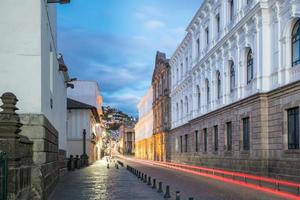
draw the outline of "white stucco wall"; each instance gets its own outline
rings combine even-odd
[[[91,105],[99,109],[102,107],[102,101],[99,101],[100,94],[100,90],[96,81],[87,81],[78,80],[71,83],[74,84],[74,89],[68,88],[67,92],[67,96],[72,99]]]
[[[89,109],[69,109],[67,114],[68,118],[67,125],[68,123],[67,130],[67,154],[68,156],[72,154],[75,155],[77,154],[80,155],[82,154],[83,142],[83,129],[87,130],[86,131],[86,141],[87,139],[86,146],[86,151],[89,156],[90,149],[94,147],[90,144],[90,140],[92,135],[92,133],[96,133],[97,127],[98,127],[94,118],[93,119],[93,114],[91,110]]]
[[[24,1],[14,0],[0,1],[0,34],[1,38],[0,53],[0,94],[9,91],[14,93],[19,98],[18,107],[20,113],[44,114],[59,132],[59,149],[66,149],[66,90],[63,73],[58,70],[58,66],[56,46],[56,4],[47,4],[45,0],[28,0]],[[51,109],[50,102],[51,97],[53,101],[53,105]]]
[[[139,120],[135,126],[134,131],[135,129],[135,142],[137,142],[144,139],[149,138],[152,136],[153,130],[153,112],[152,108],[153,96],[153,89],[154,88],[150,87],[145,95],[142,97],[137,106],[138,107],[139,119]]]

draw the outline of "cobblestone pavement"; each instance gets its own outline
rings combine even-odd
[[[117,170],[113,165],[108,170],[106,166],[106,161],[102,160],[90,166],[82,169],[71,172],[62,177],[53,193],[50,198],[50,200],[142,200],[156,200],[163,199],[161,194],[158,193],[145,184],[138,180],[134,175],[127,171],[125,167],[120,167]]]
[[[173,170],[162,167],[142,163],[140,160],[132,161],[122,159],[124,163],[129,165],[150,176],[157,179],[157,181],[163,181],[163,188],[164,190],[166,185],[169,185],[171,190],[172,199],[175,199],[175,191],[180,191],[181,196],[181,200],[186,200],[190,197],[194,197],[195,200],[277,200],[284,199],[277,196],[267,193],[260,191],[247,188],[240,186],[227,183],[208,178]],[[132,157],[129,158],[132,159]]]

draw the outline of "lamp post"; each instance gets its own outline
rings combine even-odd
[[[88,157],[86,153],[86,131],[87,130],[83,129],[83,155],[82,153],[81,157],[83,161],[83,163],[86,167],[89,163],[88,162]]]

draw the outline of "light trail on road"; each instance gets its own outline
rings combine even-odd
[[[299,184],[285,181],[277,180],[265,177],[261,177],[261,179],[259,179],[259,176],[256,176],[248,174],[233,172],[217,169],[212,169],[203,167],[181,164],[164,162],[144,160],[135,159],[122,156],[123,159],[142,164],[153,165],[151,166],[156,165],[162,167],[171,169],[191,174],[209,178],[219,181],[228,183],[248,188],[255,190],[257,190],[284,198],[296,200],[300,200],[300,196],[282,191],[273,189],[271,188],[260,186],[252,183],[231,179],[233,178],[221,177],[220,175],[210,174],[192,170],[192,169],[205,170],[207,171],[220,173],[228,175],[234,175],[240,177],[244,177],[251,178],[255,180],[262,180],[267,181],[265,182],[275,183],[276,181],[284,185],[295,187],[299,187]],[[181,167],[191,168],[190,169],[186,169]]]

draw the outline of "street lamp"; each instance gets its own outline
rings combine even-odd
[[[66,4],[70,3],[71,0],[47,0],[47,3],[55,3]]]
[[[86,153],[86,131],[87,130],[83,129],[83,155],[82,153],[81,157],[83,160],[84,166],[87,166],[89,164],[88,159],[88,157]]]

